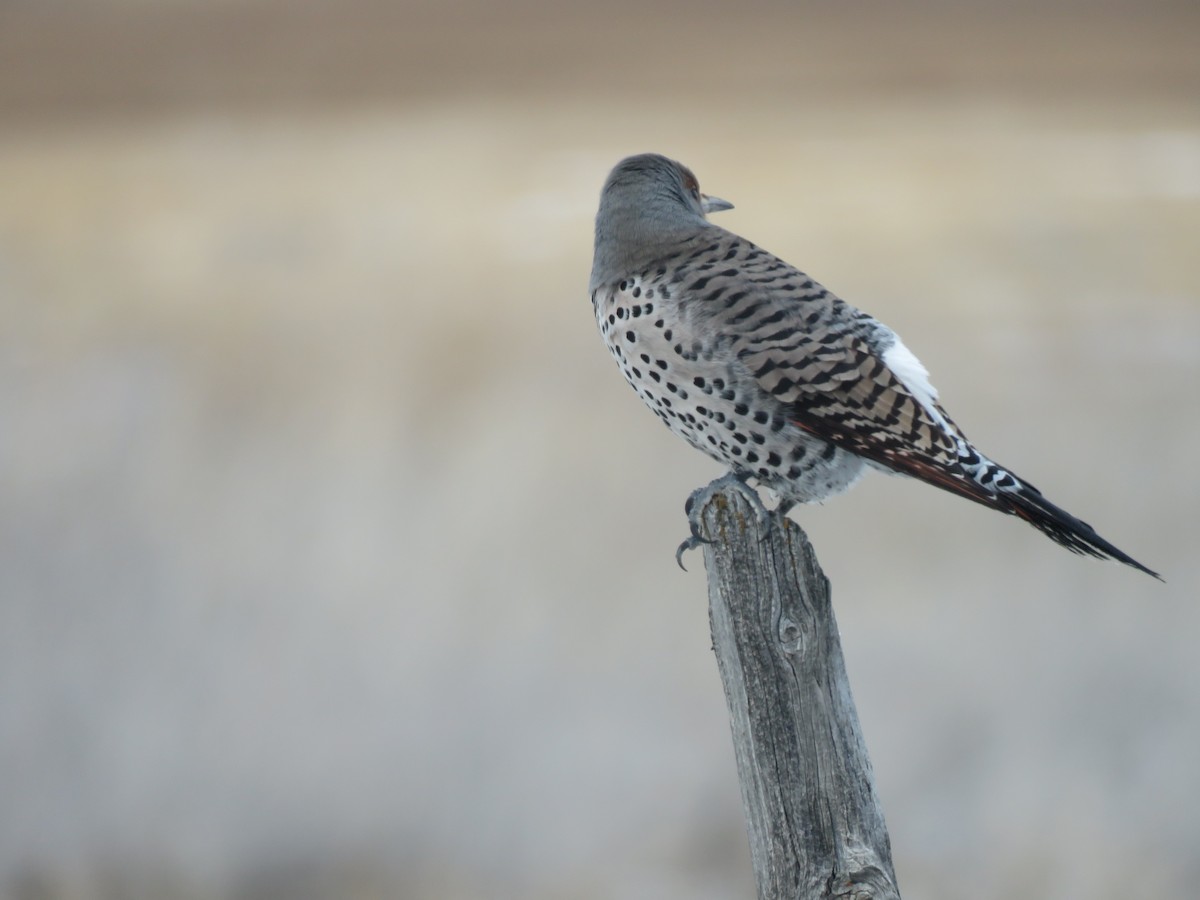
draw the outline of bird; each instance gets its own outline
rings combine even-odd
[[[784,515],[796,504],[818,503],[849,489],[870,469],[907,476],[1022,520],[1074,553],[1115,560],[1161,580],[1161,576],[1100,536],[1092,527],[1046,499],[1035,486],[977,450],[943,408],[925,367],[888,326],[839,298],[808,275],[746,239],[709,221],[710,214],[734,208],[730,202],[701,192],[697,178],[687,166],[654,152],[626,157],[611,170],[600,193],[589,292],[600,333],[625,378],[648,407],[676,434],[729,469],[728,476],[745,485],[752,481],[774,492]],[[678,553],[700,540],[693,523],[693,538]]]

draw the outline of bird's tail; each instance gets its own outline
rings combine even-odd
[[[1087,523],[1075,517],[1046,499],[1037,489],[1026,483],[1018,481],[1018,488],[1013,492],[1002,491],[994,495],[1004,510],[1021,518],[1055,541],[1073,552],[1098,558],[1104,558],[1116,560],[1162,581],[1161,575],[1131,557],[1103,538]]]
[[[922,480],[992,509],[1019,517],[1061,545],[1076,553],[1102,559],[1116,560],[1162,581],[1162,577],[1103,538],[1088,524],[1047,500],[1036,488],[980,454],[963,439],[959,446],[958,466],[935,465],[925,459],[898,455],[887,458],[887,468]]]
[[[1018,516],[1064,547],[1078,554],[1118,561],[1162,581],[1162,577],[1103,538],[1089,525],[1049,501],[1034,487],[977,451],[938,406],[939,413],[956,443],[956,459],[900,451],[892,447],[862,440],[861,436],[848,427],[838,427],[826,422],[824,432],[817,432],[810,424],[796,423],[822,438],[840,444],[886,470],[916,478],[995,510]]]
[[[1088,524],[1047,500],[1036,488],[980,454],[964,441],[960,445],[959,466],[952,469],[915,464],[905,459],[895,469],[921,478],[946,490],[986,506],[1021,518],[1072,552],[1097,558],[1116,560],[1162,581],[1159,574],[1137,561],[1103,538]]]

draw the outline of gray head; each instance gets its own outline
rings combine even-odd
[[[731,203],[701,193],[695,176],[686,166],[658,154],[642,154],[624,159],[611,171],[602,189],[595,227],[595,251],[589,291],[618,280],[663,255],[674,244],[710,226],[706,219],[708,213],[733,208]]]

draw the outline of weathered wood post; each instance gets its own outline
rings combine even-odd
[[[845,670],[828,582],[803,531],[789,519],[772,513],[767,528],[738,487],[723,487],[689,513],[702,538],[709,584],[710,618],[715,651],[728,705],[759,900],[813,900],[817,898],[899,898],[889,841]]]

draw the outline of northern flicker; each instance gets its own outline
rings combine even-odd
[[[794,504],[820,501],[849,489],[869,467],[913,477],[1004,513],[1020,517],[1073,552],[1119,561],[1153,576],[1159,576],[1098,535],[1091,527],[1045,499],[1036,488],[976,450],[942,408],[924,367],[890,328],[840,299],[804,273],[743,238],[708,222],[707,214],[732,208],[729,202],[703,194],[693,173],[680,163],[653,153],[623,159],[610,173],[602,189],[595,227],[595,248],[589,290],[602,336],[627,380],[650,409],[674,432],[724,465],[741,481],[752,479],[776,493],[785,512]]]

